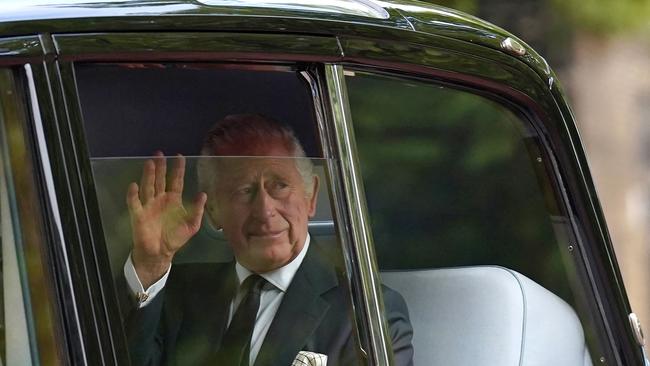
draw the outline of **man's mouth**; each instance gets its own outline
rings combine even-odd
[[[269,239],[273,239],[278,238],[283,235],[283,233],[287,230],[274,230],[272,231],[257,231],[249,233],[249,236],[253,238]]]

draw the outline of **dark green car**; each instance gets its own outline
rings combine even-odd
[[[308,364],[402,365],[463,365],[533,366],[647,365],[640,326],[630,307],[573,117],[555,76],[544,59],[510,33],[466,14],[414,1],[338,0],[334,1],[158,0],[32,0],[0,3],[0,159],[1,237],[0,365],[129,365],[133,354],[123,298],[133,231],[125,197],[130,182],[138,182],[146,162],[164,155],[187,163],[183,195],[188,203],[199,190],[196,176],[202,161],[240,159],[208,156],[200,149],[207,132],[216,121],[231,115],[262,115],[291,127],[320,181],[316,208],[308,223],[310,240],[337,252],[341,266],[338,281],[345,290],[348,362],[322,352],[323,359]],[[231,261],[233,257],[226,235],[205,219],[202,227],[174,258],[174,266]],[[413,332],[406,337],[414,353],[406,362],[397,343],[384,285],[404,298]],[[152,364],[192,364],[193,347],[174,359],[164,356]],[[293,334],[269,332],[261,347],[263,356],[270,341],[283,347]],[[258,356],[256,365],[286,365],[280,358]],[[307,355],[320,351],[299,339],[295,349]],[[196,334],[189,344],[199,349],[207,340]],[[157,339],[163,354],[170,345]]]

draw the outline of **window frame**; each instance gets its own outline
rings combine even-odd
[[[8,93],[0,112],[0,136],[5,176],[9,198],[21,197],[19,201],[10,205],[18,264],[23,283],[23,292],[32,363],[62,364],[75,359],[75,355],[83,352],[82,348],[70,354],[64,350],[80,345],[80,337],[75,333],[76,325],[74,321],[64,321],[69,316],[74,315],[73,303],[61,301],[61,295],[73,297],[66,266],[62,264],[65,259],[65,244],[61,239],[61,221],[52,184],[52,167],[50,163],[48,147],[44,140],[44,123],[47,119],[48,106],[42,104],[42,100],[50,97],[48,91],[38,88],[35,75],[42,71],[41,39],[34,37],[21,37],[12,39],[0,40],[0,49],[7,50],[8,58],[0,54],[1,90]],[[13,109],[13,118],[5,119],[2,115]]]
[[[603,331],[598,334],[606,340],[602,360],[610,364],[640,364],[644,362],[642,349],[636,341],[628,320],[631,310],[616,261],[614,251],[605,222],[571,111],[566,103],[566,99],[548,65],[543,65],[546,73],[538,73],[527,64],[539,63],[539,59],[529,54],[520,58],[514,57],[498,49],[489,48],[434,35],[412,34],[400,42],[352,37],[339,37],[346,59],[341,63],[345,67],[357,67],[428,79],[473,89],[479,93],[492,96],[524,115],[537,127],[543,139],[545,151],[551,159],[550,175],[557,180],[562,197],[562,201],[570,215],[575,245],[585,263],[585,270],[595,297],[588,300],[598,314]]]
[[[188,63],[195,62],[204,63],[209,62],[236,65],[251,69],[295,65],[306,70],[301,72],[311,87],[318,131],[324,157],[328,162],[328,172],[336,172],[339,159],[336,150],[332,149],[335,140],[328,127],[330,118],[323,95],[326,89],[322,68],[314,60],[332,60],[338,56],[338,43],[334,37],[312,37],[296,35],[283,35],[220,33],[203,33],[195,35],[199,41],[186,45],[187,34],[174,33],[128,34],[121,33],[96,35],[53,35],[59,57],[57,64],[64,98],[66,102],[68,130],[72,132],[70,141],[75,144],[75,155],[70,157],[78,167],[77,172],[84,190],[86,217],[100,217],[95,193],[87,147],[84,140],[83,123],[74,71],[74,62],[137,62],[148,63],[175,62]],[[87,220],[93,240],[97,272],[110,272],[100,219]],[[367,295],[357,287],[357,273],[368,273],[367,268],[360,268],[354,251],[344,250],[344,257],[352,287],[353,299],[356,303],[364,303]],[[329,182],[335,202],[332,207],[340,232],[348,233],[350,225],[340,206],[345,203],[336,173],[330,173]],[[355,306],[354,319],[357,325],[354,329],[360,342],[362,356],[369,358],[370,364],[386,364],[371,360],[376,354],[368,351],[364,341],[370,338],[370,327],[365,324],[366,315]],[[124,340],[117,339],[122,331],[119,314],[103,308],[110,320],[107,325],[112,327],[112,333],[117,335],[112,341],[124,344]],[[111,294],[114,290],[111,278],[103,278],[102,285]],[[344,248],[350,248],[352,244],[346,236],[339,236]],[[124,362],[125,356],[116,360]]]
[[[558,206],[552,208],[559,211],[555,214],[549,210],[550,219],[554,224],[559,224],[563,232],[555,233],[567,242],[561,257],[563,262],[570,261],[577,271],[576,278],[581,287],[573,295],[587,294],[589,301],[575,295],[576,302],[582,311],[581,320],[589,320],[596,325],[595,334],[599,337],[598,342],[606,349],[599,349],[608,355],[608,359],[613,359],[617,356],[608,348],[611,338],[607,336],[610,332],[600,306],[594,306],[594,303],[600,303],[600,297],[594,286],[593,276],[588,265],[587,250],[576,244],[579,240],[575,231],[578,226],[575,216],[569,204],[567,193],[562,184],[562,180],[559,174],[556,157],[550,147],[541,119],[530,111],[494,92],[441,78],[437,74],[405,73],[401,70],[392,70],[373,68],[363,65],[352,65],[344,64],[338,73],[339,77],[350,72],[357,72],[406,81],[410,81],[448,88],[457,92],[469,93],[498,105],[520,119],[520,123],[528,125],[525,129],[534,131],[537,141],[535,154],[538,154],[538,161],[544,163],[539,167],[532,168],[539,174],[543,174],[546,181],[544,186],[539,185],[543,196],[551,195],[552,203]],[[360,192],[364,191],[360,168],[363,163],[357,161],[350,175],[359,181],[354,183]],[[343,111],[346,127],[354,134],[354,123],[351,113],[352,108],[347,101],[344,105],[347,110]],[[364,223],[369,222],[369,211],[365,202],[360,203],[358,209]],[[366,245],[373,246],[372,227],[363,227]],[[373,278],[368,282],[381,282],[378,266],[373,266],[375,270]],[[352,141],[351,145],[355,150],[351,155],[357,156],[356,143]],[[346,90],[344,79],[338,83]],[[382,291],[376,290],[379,298]],[[347,96],[338,98],[347,100]],[[365,199],[365,194],[359,196]],[[597,357],[607,357],[600,354]],[[373,248],[368,252],[374,252]],[[373,253],[372,258],[376,258]]]
[[[411,43],[402,44],[387,41],[360,39],[352,37],[341,37],[341,44],[347,59],[338,64],[345,70],[370,72],[400,77],[419,79],[468,90],[493,100],[527,119],[539,134],[548,174],[554,181],[555,192],[569,218],[570,255],[579,259],[579,268],[588,282],[583,285],[592,295],[587,302],[596,316],[597,333],[604,347],[601,354],[597,355],[596,360],[614,364],[625,364],[629,362],[642,362],[643,356],[627,325],[627,319],[630,309],[615,261],[613,251],[591,180],[583,168],[587,166],[577,132],[570,127],[572,120],[570,109],[557,97],[563,97],[556,84],[545,85],[542,78],[526,65],[495,50],[483,48],[481,55],[494,54],[492,59],[458,52],[445,58],[440,48]],[[500,67],[504,69],[500,80],[485,75]],[[373,273],[369,282],[377,283],[379,279],[378,273]],[[343,114],[350,115],[349,105],[345,105]],[[360,178],[360,170],[349,173]],[[343,87],[339,94],[346,95]],[[359,191],[363,190],[361,181]],[[338,85],[345,85],[343,80]]]

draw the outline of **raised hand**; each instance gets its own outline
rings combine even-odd
[[[140,186],[134,182],[129,185],[126,198],[131,220],[133,244],[132,258],[135,269],[145,289],[162,277],[169,267],[176,252],[186,244],[192,236],[198,232],[207,198],[206,193],[199,193],[195,199],[192,207],[187,211],[183,205],[182,198],[185,170],[185,158],[179,154],[170,175],[169,187],[166,186],[167,164],[162,152],[156,152],[156,158],[145,161]]]

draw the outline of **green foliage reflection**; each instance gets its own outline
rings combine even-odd
[[[496,103],[470,93],[423,83],[362,74],[347,78],[350,101],[378,259],[382,269],[427,268],[489,264],[501,265],[519,271],[564,297],[569,298],[566,278],[549,214],[536,173],[536,159],[531,159],[528,146],[534,142],[524,137],[524,123],[512,113]]]

